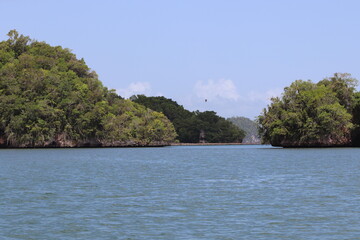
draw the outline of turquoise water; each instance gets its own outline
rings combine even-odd
[[[262,146],[212,146],[186,147],[181,146],[160,148],[65,149],[0,150],[0,239],[6,240],[25,239],[85,239],[167,239],[305,239],[360,239],[360,148],[326,149],[281,149]]]

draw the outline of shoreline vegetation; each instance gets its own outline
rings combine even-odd
[[[170,99],[159,97],[134,96],[129,99],[125,99],[117,94],[115,90],[104,87],[97,74],[88,67],[83,59],[79,59],[68,49],[33,40],[29,37],[20,34],[15,30],[11,30],[8,34],[8,40],[0,42],[0,148],[81,147],[137,147],[168,146],[175,142],[208,143],[241,143],[246,135],[244,131],[229,121],[212,111],[198,112],[190,112]]]
[[[69,146],[61,147],[57,146],[33,147],[22,147],[4,146],[0,146],[0,149],[53,149],[70,148],[74,149],[89,148],[152,148],[178,146],[237,146],[258,145],[262,145],[264,144],[250,143],[168,143],[170,144],[163,145],[159,144],[159,145],[155,144],[143,145],[130,145],[108,146],[92,145],[74,146]]]

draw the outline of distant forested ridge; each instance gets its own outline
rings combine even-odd
[[[243,140],[243,143],[260,144],[261,142],[261,140],[258,133],[258,126],[257,122],[253,121],[248,118],[244,117],[233,117],[226,119],[231,122],[235,125],[244,130],[246,134]]]
[[[360,146],[360,130],[359,126],[360,122],[360,93],[355,91],[357,84],[357,80],[352,78],[350,74],[345,74],[337,73],[332,77],[324,79],[316,84],[309,80],[307,81],[298,80],[294,82],[288,87],[286,87],[281,97],[272,98],[271,103],[258,118],[262,140],[270,143],[275,146],[292,147],[319,147],[342,146]]]
[[[198,112],[200,111],[190,112],[176,102],[170,99],[163,97],[147,97],[143,95],[138,95],[130,98],[135,102],[156,111],[164,113],[173,124],[178,135],[177,140],[183,143],[197,143],[201,142],[216,143],[241,143],[245,135],[244,131],[225,119],[217,115],[212,111]]]
[[[161,113],[151,110],[129,100],[125,100],[116,94],[114,90],[109,90],[99,81],[96,73],[90,70],[83,59],[77,59],[75,55],[68,50],[58,46],[54,47],[44,42],[33,41],[29,37],[21,35],[13,29],[8,35],[10,39],[0,42],[0,146],[5,147],[64,147],[87,146],[135,146],[166,145],[175,140],[176,133],[172,123]]]

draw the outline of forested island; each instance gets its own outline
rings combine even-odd
[[[102,85],[98,78],[97,74],[88,67],[83,59],[79,59],[68,49],[57,46],[53,47],[44,42],[35,41],[13,30],[8,33],[8,40],[0,42],[0,147],[108,147],[131,146],[161,146],[176,142],[242,142],[245,132],[230,122],[211,111],[201,112],[190,112],[170,99],[159,97],[133,96],[131,100],[125,99]]]
[[[145,106],[155,111],[161,112],[173,123],[178,136],[177,138],[179,142],[188,143],[208,142],[209,143],[241,143],[245,135],[245,131],[238,127],[230,121],[217,115],[214,111],[198,112],[200,111],[190,112],[173,100],[162,97],[147,97],[143,95],[137,95],[130,98],[135,102]]]
[[[263,112],[258,119],[260,126],[260,133],[264,143],[269,143],[274,146],[289,147],[329,147],[360,146],[360,92],[356,92],[357,80],[352,78],[350,74],[335,73],[333,77],[326,78],[316,83],[309,81],[297,80],[288,87],[286,87],[281,97],[272,98],[271,103]]]
[[[5,147],[70,147],[93,146],[137,146],[166,145],[174,141],[176,133],[172,123],[161,113],[153,111],[129,100],[123,99],[112,90],[108,90],[98,79],[97,74],[88,67],[83,59],[78,60],[75,55],[68,50],[59,46],[53,47],[43,42],[34,41],[13,30],[8,33],[9,40],[0,42],[0,146]]]

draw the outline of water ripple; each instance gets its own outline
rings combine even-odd
[[[33,150],[0,150],[0,235],[3,240],[58,239],[208,239],[360,239],[360,184],[359,177],[360,163],[358,159],[360,149],[279,149],[238,146],[184,147],[129,149],[55,149]]]

